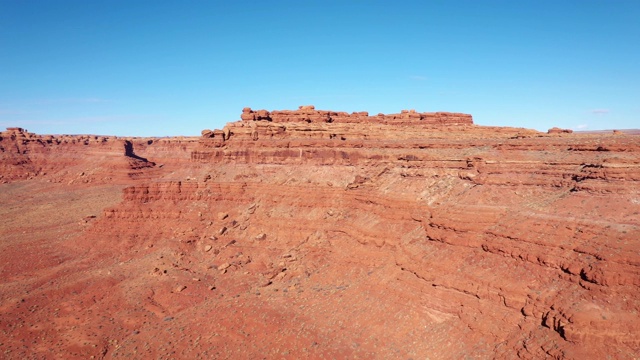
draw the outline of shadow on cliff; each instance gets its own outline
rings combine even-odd
[[[156,165],[154,164],[156,163],[151,162],[146,158],[144,158],[139,156],[134,153],[133,143],[131,141],[127,140],[124,142],[125,156],[142,162],[147,163],[152,166]]]

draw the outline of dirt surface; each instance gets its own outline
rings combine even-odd
[[[197,138],[127,138],[84,136],[41,136],[17,128],[0,133],[0,359],[78,359],[309,358],[488,359],[493,358],[634,359],[640,352],[640,136],[629,134],[542,133],[525,129],[474,126],[465,114],[407,112],[375,118],[358,112],[351,115],[302,107],[297,111],[264,112],[245,109],[241,120]]]

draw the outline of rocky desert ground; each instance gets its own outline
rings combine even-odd
[[[640,136],[623,131],[579,134],[555,128],[546,133],[525,129],[474,125],[471,115],[452,113],[421,113],[410,110],[391,115],[316,110],[312,105],[289,111],[243,110],[241,118],[219,130],[204,130],[201,137],[138,138],[86,135],[40,135],[15,127],[0,134],[0,359],[338,359],[345,358],[378,359],[631,359],[640,357]]]

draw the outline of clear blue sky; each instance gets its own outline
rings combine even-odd
[[[138,136],[196,135],[204,128],[222,128],[226,122],[237,120],[243,106],[259,109],[293,109],[311,103],[319,109],[392,113],[407,109],[472,113],[477,124],[526,127],[544,130],[554,126],[577,129],[640,128],[640,1],[541,0],[467,1],[330,1],[236,1],[0,0],[0,127],[21,126],[38,133],[69,134],[83,133]]]

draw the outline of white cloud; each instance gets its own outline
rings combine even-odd
[[[142,120],[159,120],[161,117],[154,115],[113,115],[111,116],[98,116],[78,117],[74,117],[63,119],[34,119],[10,120],[0,119],[0,127],[5,126],[22,126],[53,125],[57,126],[66,125],[72,125],[92,123],[93,124],[104,123],[128,122]]]
[[[585,129],[589,127],[588,124],[579,124],[581,125],[577,125],[575,128],[579,130]]]
[[[0,116],[5,115],[22,115],[30,113],[25,111],[20,110],[6,109],[0,109]]]
[[[48,98],[50,99],[44,98],[46,99],[39,99],[34,102],[37,104],[41,104],[45,105],[52,104],[73,104],[94,103],[106,103],[111,102],[111,100],[99,98]]]
[[[427,77],[418,75],[413,75],[409,77],[412,80],[422,81],[426,81],[427,79]]]
[[[590,111],[593,114],[598,115],[602,115],[607,114],[611,111],[608,109],[594,109]]]

